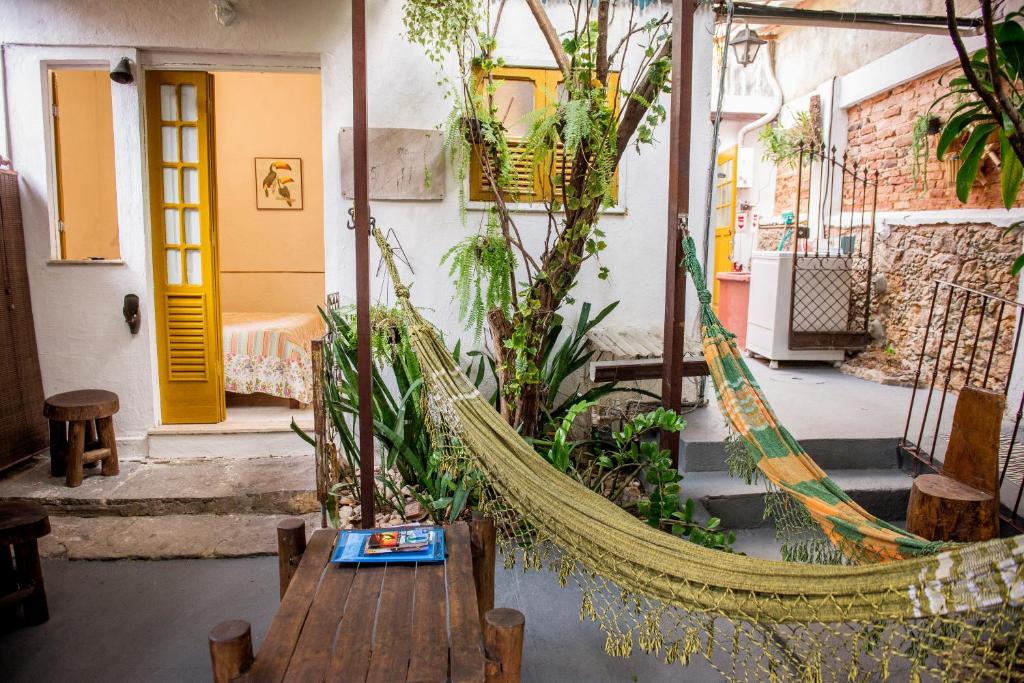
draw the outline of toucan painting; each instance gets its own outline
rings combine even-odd
[[[302,209],[301,174],[301,159],[290,159],[257,157],[255,160],[256,176],[258,184],[257,209]]]

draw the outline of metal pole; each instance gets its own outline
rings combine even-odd
[[[374,505],[374,458],[372,402],[372,368],[370,322],[369,242],[370,221],[368,189],[366,31],[365,0],[352,0],[353,125],[354,216],[356,248],[356,292],[357,361],[359,407],[358,424],[359,430],[361,527],[372,528],[375,522]]]
[[[668,198],[666,280],[662,390],[662,402],[665,409],[681,411],[684,349],[686,270],[682,265],[683,254],[681,241],[688,227],[689,201],[693,44],[694,0],[673,0],[672,54],[672,89],[670,107],[670,144]],[[662,448],[670,451],[673,467],[678,467],[679,449],[679,434],[662,432],[660,439]]]

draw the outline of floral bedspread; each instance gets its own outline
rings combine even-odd
[[[322,319],[318,314],[234,313],[222,312],[225,385],[226,391],[246,394],[259,392],[310,404],[312,397],[312,369],[310,346],[312,340],[323,335],[324,327]]]

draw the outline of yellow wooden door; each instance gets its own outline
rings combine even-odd
[[[146,72],[146,106],[151,200],[154,285],[158,338],[162,422],[167,423],[215,423],[225,419],[213,181],[212,176],[212,80],[206,72]]]
[[[718,312],[719,291],[718,272],[732,272],[732,241],[735,230],[736,206],[737,150],[735,146],[718,154],[715,175],[715,226],[714,265],[712,277],[713,289],[713,309]]]

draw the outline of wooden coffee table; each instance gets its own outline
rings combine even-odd
[[[260,650],[253,659],[249,624],[243,621],[222,622],[209,633],[215,681],[422,681],[451,682],[519,681],[524,616],[513,610],[493,609],[494,529],[488,520],[475,520],[473,530],[464,521],[445,527],[447,556],[444,563],[422,564],[403,563],[336,565],[329,562],[339,532],[332,530],[316,530],[306,547],[303,524],[283,521],[278,533],[284,595]]]

